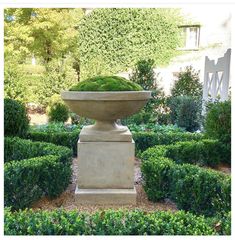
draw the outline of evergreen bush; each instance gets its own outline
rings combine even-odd
[[[50,99],[48,106],[46,110],[49,118],[49,122],[65,122],[68,120],[69,116],[69,109],[62,100],[60,96],[61,95],[55,94]]]
[[[29,125],[29,121],[27,113],[24,104],[16,100],[6,98],[5,100],[4,98],[4,135],[7,136],[25,136],[28,130]]]

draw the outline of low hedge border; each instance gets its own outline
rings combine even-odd
[[[156,148],[149,149],[142,154],[143,161],[141,166],[144,182],[144,188],[148,197],[152,201],[158,201],[167,198],[173,199],[179,209],[187,210],[197,214],[214,215],[220,212],[228,212],[231,208],[231,178],[230,176],[211,169],[207,169],[191,164],[178,164],[170,158],[163,157],[166,152],[166,147]]]
[[[145,150],[156,145],[165,145],[170,144],[181,141],[200,140],[204,138],[204,135],[200,133],[195,133],[183,132],[171,133],[173,132],[167,133],[141,132],[137,133],[133,132],[133,138],[135,142],[136,150],[137,155],[138,155]],[[75,130],[71,132],[40,132],[33,131],[29,132],[27,138],[36,141],[41,141],[53,143],[53,144],[65,146],[73,150],[73,155],[76,156],[77,154],[77,144],[79,137],[80,130]]]
[[[140,132],[138,133],[133,133],[133,139],[135,140],[135,144],[138,157],[144,151],[151,147],[158,145],[167,145],[172,144],[177,142],[194,140],[196,141],[204,139],[204,135],[200,133],[179,132],[175,133],[164,133],[144,132]]]
[[[39,141],[52,143],[58,145],[64,146],[69,148],[72,149],[74,157],[75,156],[77,155],[77,143],[79,138],[80,130],[75,130],[71,132],[31,132],[29,131],[27,135],[27,138],[34,141]]]
[[[4,179],[4,196],[5,206],[11,206],[14,210],[31,206],[31,204],[45,195],[51,197],[56,197],[64,191],[70,182],[72,171],[71,167],[72,157],[72,151],[66,147],[58,146],[50,143],[32,142],[33,141],[17,138],[6,137],[4,143],[5,150]]]
[[[218,165],[219,163],[223,162],[224,158],[223,144],[217,140],[207,139],[201,139],[203,140],[195,141],[177,142],[173,144],[169,145],[161,145],[150,148],[141,155],[142,162],[146,159],[153,158],[164,157],[169,158],[175,162],[179,164],[186,163],[196,164],[202,166],[207,166],[214,167]]]
[[[231,234],[231,228],[229,224],[231,221],[231,215],[226,216],[223,220],[223,224],[220,223],[220,227],[218,230],[218,219],[208,219],[203,216],[196,216],[191,213],[180,211],[174,213],[167,211],[160,211],[148,213],[138,210],[129,211],[121,210],[109,210],[96,212],[92,214],[85,213],[83,212],[59,210],[47,211],[39,211],[27,210],[15,212],[11,212],[10,209],[5,209],[5,218],[4,231],[5,235],[206,235]]]

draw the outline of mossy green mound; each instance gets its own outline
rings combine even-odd
[[[73,86],[68,90],[73,91],[139,91],[143,90],[141,86],[122,77],[114,76],[98,76],[83,81]]]

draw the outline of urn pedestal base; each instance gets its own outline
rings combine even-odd
[[[89,134],[83,129],[80,134],[80,138],[78,142],[78,174],[77,187],[75,193],[76,202],[80,204],[136,204],[136,191],[134,187],[134,162],[135,144],[129,130],[118,138],[115,135],[115,140],[117,139],[120,141],[111,141],[112,133],[106,133],[105,136],[107,141],[97,141],[97,134],[92,135],[89,131]]]
[[[75,200],[77,204],[92,205],[135,205],[136,203],[136,190],[135,188],[131,189],[79,189],[77,186],[75,193]]]

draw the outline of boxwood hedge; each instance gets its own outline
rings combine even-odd
[[[47,132],[33,131],[29,131],[27,137],[28,138],[34,141],[39,141],[52,143],[58,145],[64,146],[69,148],[72,149],[74,157],[75,156],[77,155],[77,144],[79,137],[80,130],[78,129],[77,129],[71,132]]]
[[[92,214],[74,211],[67,211],[60,209],[52,211],[39,211],[27,210],[15,212],[11,212],[9,209],[5,209],[5,222],[4,229],[5,235],[207,235],[230,234],[230,229],[226,223],[222,227],[218,233],[215,225],[219,222],[214,219],[207,220],[204,216],[196,216],[191,213],[180,211],[174,213],[167,211],[148,212],[149,213],[138,210],[127,211],[123,210],[113,210],[99,211]],[[224,219],[224,223],[229,221],[229,216]]]
[[[14,138],[6,137],[4,143],[5,151],[4,162],[5,160],[4,169],[4,196],[5,206],[10,206],[14,209],[24,208],[30,206],[35,201],[45,195],[51,197],[57,196],[64,191],[70,182],[72,171],[71,169],[72,151],[66,147],[58,146],[50,143],[34,142],[16,137]]]
[[[135,142],[136,153],[139,155],[148,148],[157,145],[161,145],[170,144],[181,141],[187,141],[194,140],[196,141],[204,138],[204,135],[200,133],[178,132],[168,132],[170,133],[163,132],[159,133],[151,132],[133,132],[133,138]],[[65,146],[73,150],[73,156],[77,155],[77,142],[79,138],[80,129],[76,129],[70,132],[60,131],[55,132],[45,131],[29,131],[27,138],[28,138],[34,141],[39,141],[50,142],[59,145]]]
[[[200,214],[213,215],[219,212],[226,212],[230,210],[231,206],[231,178],[230,176],[211,169],[202,168],[198,166],[190,164],[178,164],[176,163],[191,162],[191,157],[196,164],[199,156],[200,163],[204,161],[200,154],[197,154],[197,146],[195,146],[195,153],[190,155],[193,151],[189,153],[185,149],[186,143],[177,143],[175,149],[171,146],[164,146],[147,149],[142,155],[143,162],[141,166],[144,182],[144,188],[149,199],[153,201],[157,201],[166,198],[170,198],[176,203],[178,208],[185,210],[189,210],[195,213]],[[204,163],[211,163],[213,159],[213,155],[210,160],[206,152],[205,156],[206,160]],[[177,152],[176,157],[173,150],[168,156],[167,151],[171,148]],[[211,141],[204,141],[204,143],[214,143]],[[176,158],[175,160],[166,157],[166,156]],[[180,151],[182,151],[182,158],[180,155]]]
[[[147,149],[156,145],[168,145],[176,142],[185,141],[196,140],[194,141],[200,140],[204,138],[204,135],[200,133],[179,132],[173,133],[175,132],[164,133],[144,132],[140,132],[138,133],[133,133],[133,138],[135,141],[136,150],[138,154],[139,154]]]
[[[164,157],[169,158],[173,160],[177,163],[187,163],[196,164],[202,166],[208,166],[215,167],[220,163],[224,161],[224,151],[223,144],[217,140],[207,139],[201,139],[203,140],[195,141],[177,142],[173,144],[167,145],[158,145],[149,149],[143,153],[141,157],[142,161],[151,157],[152,158]]]

